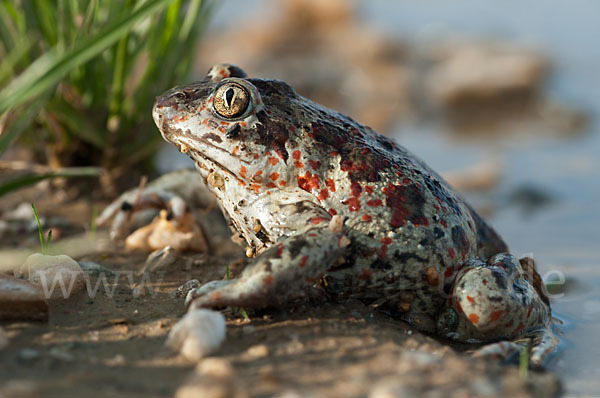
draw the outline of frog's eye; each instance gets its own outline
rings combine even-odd
[[[248,108],[250,101],[250,95],[247,89],[238,83],[232,82],[226,82],[216,88],[213,102],[213,106],[217,114],[225,118],[233,119],[242,116]]]

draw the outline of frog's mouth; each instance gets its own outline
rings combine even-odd
[[[219,171],[230,176],[236,180],[244,180],[245,176],[239,175],[225,165],[225,163],[231,163],[239,165],[245,165],[245,167],[250,167],[250,163],[236,155],[226,148],[221,147],[212,142],[211,139],[220,138],[213,133],[207,133],[202,136],[195,135],[188,130],[184,131],[180,128],[175,129],[169,125],[168,121],[157,116],[157,111],[153,116],[162,136],[165,140],[178,148],[180,152],[190,157],[195,163],[197,168],[205,178],[212,172]]]

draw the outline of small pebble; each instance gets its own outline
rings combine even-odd
[[[188,312],[171,330],[167,338],[166,345],[170,348],[178,351],[188,359],[196,361],[214,352],[218,349],[225,338],[225,333],[226,329],[224,316],[219,312],[206,309],[195,309]]]
[[[225,380],[229,380],[233,378],[234,372],[233,368],[231,364],[228,360],[221,358],[213,357],[209,357],[204,359],[199,362],[196,368],[196,373],[200,375],[213,377],[218,378]]]
[[[78,261],[81,268],[86,274],[98,276],[115,276],[116,274],[115,272],[102,265],[95,262],[89,261]]]
[[[41,288],[27,281],[6,275],[0,275],[0,320],[36,320],[47,321],[49,309],[48,303]]]
[[[190,291],[201,286],[200,282],[196,279],[193,279],[186,282],[171,293],[172,298],[181,298],[186,297],[189,292]]]
[[[58,299],[60,298],[67,299],[74,293],[80,292],[84,290],[86,285],[83,275],[83,271],[79,264],[69,256],[63,255],[52,256],[36,253],[29,256],[21,267],[15,271],[15,276],[27,278],[32,283],[42,287],[46,298]]]
[[[269,348],[264,344],[260,344],[249,347],[246,352],[247,356],[251,359],[254,359],[266,357],[269,355]]]

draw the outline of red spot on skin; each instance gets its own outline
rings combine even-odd
[[[479,322],[479,316],[476,314],[473,313],[469,315],[468,318],[471,323],[476,324]]]
[[[487,279],[486,281],[485,279],[481,282],[485,285],[487,285],[488,281],[487,283]]]
[[[267,275],[264,279],[264,283],[267,285],[271,285],[273,282],[273,276],[271,275]]]
[[[241,186],[245,186],[246,184],[243,180],[239,179],[238,180],[238,184]]]
[[[280,258],[282,254],[284,249],[284,245],[283,244],[279,244],[277,248],[277,250],[275,256],[276,258]]]
[[[255,184],[251,184],[253,185],[251,186],[255,193],[257,194],[261,191],[260,190],[261,185],[259,184],[253,183]]]
[[[351,184],[351,189],[352,195],[356,197],[357,198],[359,197],[362,191],[362,188],[358,182],[354,181],[352,181]]]
[[[253,157],[255,160],[259,158],[260,157],[256,152],[255,154],[254,152]]]
[[[448,250],[448,254],[452,260],[453,259],[455,258],[455,252],[453,248],[449,248]]]
[[[366,222],[371,222],[372,220],[372,216],[371,216],[367,214],[366,214],[362,216],[361,219]]]
[[[246,167],[242,165],[240,168],[240,174],[242,178],[246,178],[246,175],[247,171]]]
[[[464,312],[460,303],[460,302],[457,301],[456,305],[457,309],[458,312],[460,313],[464,313]]]
[[[335,183],[332,178],[328,178],[326,182],[326,185],[330,192],[336,192]]]
[[[279,148],[275,150],[276,154],[282,159],[285,160],[285,157],[284,153],[282,149]]]
[[[320,168],[321,164],[321,162],[319,161],[315,161],[311,159],[309,159],[308,162],[310,167],[314,170],[318,170]]]
[[[322,201],[328,198],[329,194],[328,190],[326,189],[322,189],[324,190],[321,190],[318,196],[318,198],[321,202]]]
[[[280,180],[279,182],[280,186],[284,186],[286,185],[286,181],[284,180]]]
[[[444,275],[446,277],[451,277],[454,273],[454,269],[451,267],[450,267],[445,270]]]
[[[295,127],[294,126],[290,126],[289,129],[292,133],[295,133]]]
[[[279,160],[275,157],[270,157],[268,160],[271,165],[275,165],[277,164]]]
[[[298,187],[310,193],[313,189],[317,190],[319,188],[320,178],[318,175],[313,175],[309,170],[302,176],[297,176]]]
[[[326,220],[322,217],[314,217],[311,219],[311,223],[317,225],[321,223],[323,221],[325,221]]]
[[[308,255],[307,257],[306,255],[302,257],[300,261],[299,265],[301,268],[305,267],[306,264],[308,260]]]
[[[402,182],[403,182],[403,184],[407,185],[411,183],[411,180],[408,178],[404,178]]]
[[[343,160],[341,163],[340,167],[342,171],[348,171],[352,169],[353,165],[353,164],[351,161],[347,160]]]
[[[412,218],[412,222],[415,226],[424,225],[422,226],[427,226],[429,225],[429,221],[426,217],[422,216],[416,216]],[[464,262],[464,257],[463,260]]]
[[[337,215],[337,211],[335,209],[331,208],[328,211],[329,214],[333,216],[336,215]]]
[[[344,203],[344,204],[348,205],[348,210],[352,212],[359,211],[361,207],[360,201],[358,198],[354,197],[347,199]]]
[[[331,154],[332,157],[334,157],[338,155],[339,154],[335,151],[332,151]]]
[[[448,225],[446,221],[442,219],[441,218],[440,223],[444,228],[448,228]]]
[[[242,127],[246,127],[246,125],[247,125],[245,121],[241,121],[243,122],[240,122],[240,124]]]
[[[239,150],[239,146],[235,146],[232,151],[232,153],[234,156],[238,154]]]
[[[303,168],[304,166],[304,164],[300,161],[296,160],[295,162],[294,160],[294,166],[297,168]]]
[[[318,235],[314,233],[309,233],[308,236],[311,237],[315,237]]]
[[[385,244],[381,246],[379,255],[377,256],[381,259],[385,259],[387,255],[388,245],[385,245]]]
[[[372,207],[379,207],[383,205],[383,203],[380,199],[376,199],[374,200],[369,200],[365,203],[369,206]]]
[[[368,280],[370,279],[372,275],[372,271],[371,271],[367,269],[362,269],[361,274],[359,278],[362,280]]]
[[[363,148],[361,151],[362,154],[365,155],[369,154],[371,152],[369,148]]]
[[[262,175],[263,171],[261,170],[258,171],[254,174],[258,176]]]
[[[474,303],[474,301],[473,297],[467,295],[466,297],[469,302]]]
[[[367,186],[369,185],[365,186],[365,190],[368,194],[372,194],[373,192],[373,187],[371,186]]]
[[[275,172],[274,172],[270,174],[269,177],[272,181],[274,181],[278,180],[280,176],[279,173]]]
[[[523,329],[524,331],[524,327],[525,327],[523,323],[520,323],[514,331],[513,333],[516,334],[522,331]]]
[[[498,320],[504,312],[504,310],[497,310],[499,311],[495,311],[490,314],[490,321],[493,322]]]
[[[299,150],[295,150],[294,152],[293,150],[292,156],[295,160],[299,160],[301,156],[301,152]]]
[[[384,244],[388,245],[392,243],[393,242],[391,238],[389,237],[385,237],[381,239],[381,242]]]

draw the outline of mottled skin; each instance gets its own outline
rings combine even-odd
[[[204,81],[171,89],[157,99],[153,112],[155,121],[164,138],[192,158],[210,190],[214,193],[233,229],[248,243],[248,255],[257,256],[238,279],[210,283],[192,292],[188,299],[197,307],[219,307],[231,305],[257,307],[280,304],[304,296],[319,285],[329,293],[342,297],[351,296],[393,310],[419,329],[463,341],[511,338],[548,325],[551,311],[532,263],[523,270],[521,263],[509,254],[505,243],[445,181],[422,161],[395,142],[346,116],[323,107],[299,95],[284,81],[248,78],[240,68],[220,63],[212,68]]]

